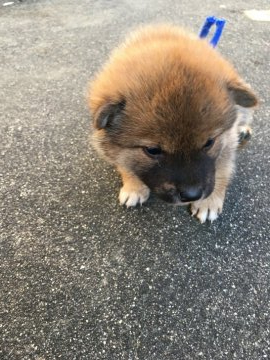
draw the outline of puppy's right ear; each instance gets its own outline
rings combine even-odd
[[[94,125],[98,130],[111,127],[118,122],[123,114],[124,109],[125,109],[126,102],[127,101],[123,100],[117,103],[109,103],[105,105],[95,114],[94,119]]]

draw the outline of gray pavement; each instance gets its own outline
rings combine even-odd
[[[270,175],[269,160],[270,147],[269,134],[269,22],[254,22],[243,14],[244,9],[269,9],[269,0],[236,1],[162,0],[133,1],[121,0],[73,0],[36,1],[26,0],[3,6],[8,1],[0,1],[0,126],[1,175],[0,310],[0,359],[14,359],[169,360],[225,360],[229,359],[258,360],[270,358],[270,310],[269,179]],[[168,21],[186,26],[198,32],[205,17],[212,14],[225,17],[228,22],[218,50],[232,60],[247,81],[251,83],[261,98],[261,106],[255,115],[253,139],[247,148],[239,153],[237,172],[229,190],[222,216],[214,223],[201,225],[190,216],[186,208],[173,208],[153,197],[143,207],[127,210],[119,206],[117,199],[120,181],[115,171],[97,157],[89,145],[89,117],[85,97],[88,81],[107,57],[109,52],[130,30],[143,23]]]

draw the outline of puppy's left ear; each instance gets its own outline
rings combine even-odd
[[[232,97],[236,104],[242,107],[247,107],[247,108],[256,106],[258,104],[258,100],[256,96],[249,86],[243,82],[239,81],[231,81],[228,85],[228,89],[232,96]]]

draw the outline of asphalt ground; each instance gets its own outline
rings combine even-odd
[[[270,358],[270,310],[269,179],[270,175],[269,106],[269,22],[253,21],[243,14],[245,10],[270,8],[268,0],[235,1],[163,0],[132,1],[118,0],[75,0],[36,1],[27,0],[3,6],[8,1],[0,1],[0,152],[1,191],[0,208],[1,246],[0,253],[0,359],[46,359],[136,360],[225,360],[229,359],[258,360]],[[86,103],[87,84],[113,48],[131,30],[145,23],[168,22],[188,27],[197,33],[208,14],[227,18],[226,28],[218,49],[234,63],[247,82],[251,83],[261,100],[261,106],[256,112],[253,126],[254,134],[247,148],[239,153],[237,170],[228,192],[222,216],[212,224],[201,224],[191,217],[187,209],[172,207],[152,197],[143,207],[128,210],[118,205],[119,175],[99,158],[89,145],[90,118]]]

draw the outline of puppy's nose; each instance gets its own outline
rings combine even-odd
[[[202,197],[203,193],[202,189],[198,187],[188,187],[181,191],[180,192],[180,197],[182,202],[187,202],[199,200]]]

